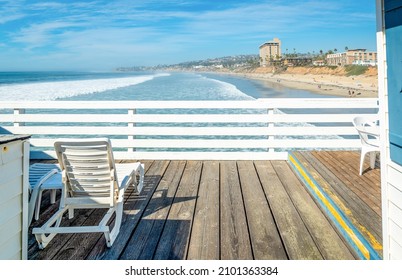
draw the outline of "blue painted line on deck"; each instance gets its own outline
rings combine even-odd
[[[353,224],[346,215],[336,204],[311,175],[295,156],[291,153],[289,153],[288,161],[300,179],[301,179],[308,190],[318,202],[330,219],[332,220],[343,236],[361,258],[367,260],[378,260],[382,259],[381,257]]]

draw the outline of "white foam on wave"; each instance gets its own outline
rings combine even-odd
[[[52,100],[86,94],[95,93],[106,91],[139,84],[149,81],[157,77],[168,76],[171,74],[165,73],[160,73],[158,74],[119,78],[109,78],[85,80],[65,81],[18,84],[0,86],[0,100],[7,101],[29,101]]]
[[[219,94],[223,99],[242,100],[254,100],[256,99],[248,95],[240,90],[234,85],[227,82],[222,81],[215,79],[203,77],[214,82],[220,85]]]

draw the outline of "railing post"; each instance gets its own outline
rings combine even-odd
[[[25,109],[14,109],[14,115],[18,115],[25,114]],[[17,127],[24,126],[24,122],[14,121],[13,124],[14,127]]]
[[[274,127],[274,123],[271,120],[271,116],[275,115],[274,114],[274,109],[272,108],[270,109],[268,109],[268,126],[269,128],[273,128]],[[274,153],[274,148],[269,148],[268,151],[270,153]],[[268,135],[268,140],[273,140],[275,136],[271,135],[269,137]],[[269,133],[271,133],[271,129],[269,129]]]
[[[131,121],[133,119],[136,112],[136,110],[134,109],[129,109],[128,112],[128,116],[129,122],[128,120],[128,127],[130,131],[130,128],[134,128],[135,127],[135,123]],[[133,140],[134,140],[135,136],[129,134],[128,136],[128,140],[129,142]],[[129,152],[134,152],[135,150],[135,148],[132,148],[128,147],[127,150]]]

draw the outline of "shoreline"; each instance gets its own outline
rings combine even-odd
[[[326,75],[298,74],[274,74],[237,72],[239,73],[231,72],[216,72],[220,74],[227,74],[259,81],[269,87],[271,87],[279,84],[285,87],[304,90],[323,95],[328,95],[341,97],[362,98],[377,98],[378,96],[377,77],[369,76],[341,76],[324,74]]]

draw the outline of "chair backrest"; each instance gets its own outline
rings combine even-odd
[[[117,197],[118,189],[117,177],[110,140],[106,138],[97,138],[93,139],[65,139],[57,140],[54,145],[58,160],[62,171],[63,183],[65,190],[65,203],[72,199],[77,198],[77,200],[85,201],[84,198],[96,204],[108,204],[113,207]]]
[[[355,117],[353,120],[353,124],[356,129],[357,130],[361,141],[363,145],[373,145],[369,143],[369,134],[365,132],[365,131],[364,127],[371,126],[376,126],[378,121],[378,118],[374,116],[373,117],[369,116],[364,116],[366,117],[359,116],[361,117]]]

